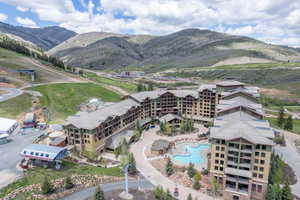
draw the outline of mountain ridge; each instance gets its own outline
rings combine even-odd
[[[28,41],[34,44],[38,47],[44,50],[48,50],[59,44],[64,41],[78,34],[74,32],[58,26],[50,26],[42,28],[31,28],[19,26],[15,26],[1,22],[0,23],[0,33],[14,35],[21,38],[26,41]]]
[[[219,62],[233,58],[243,58],[247,57],[260,59],[271,62],[300,60],[300,53],[296,49],[268,44],[249,37],[232,35],[206,30],[194,29],[185,29],[177,32],[162,36],[156,36],[147,38],[144,42],[139,43],[135,43],[128,40],[127,35],[112,35],[90,42],[89,45],[74,48],[62,47],[64,45],[57,45],[63,50],[49,50],[50,54],[60,58],[70,65],[78,67],[84,67],[98,69],[120,69],[133,66],[138,67],[147,71],[154,71],[172,68],[186,68],[198,66],[212,66]],[[88,36],[89,32],[84,34]],[[80,34],[74,37],[80,37]]]

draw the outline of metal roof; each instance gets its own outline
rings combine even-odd
[[[186,96],[191,96],[195,98],[198,98],[198,92],[193,90],[153,90],[155,91],[150,91],[135,93],[130,95],[130,97],[134,99],[139,102],[141,102],[148,98],[151,99],[155,99],[166,93],[171,93],[175,96],[181,98],[188,97]]]
[[[250,142],[250,143],[257,144],[274,145],[273,141],[271,140],[275,137],[273,131],[270,127],[270,125],[268,121],[262,120],[249,120],[251,121],[240,119],[239,120],[233,119],[224,120],[220,119],[216,119],[213,127],[211,127],[210,132],[210,137],[212,138],[228,140],[232,140],[242,138]]]
[[[56,160],[61,158],[66,155],[68,149],[59,147],[45,145],[41,144],[30,144],[24,148],[20,154],[21,154],[21,156],[34,158],[44,160]]]
[[[139,106],[140,104],[131,99],[127,99],[117,103],[107,106],[92,112],[79,112],[76,114],[67,118],[66,121],[65,125],[69,125],[71,124],[78,128],[88,129],[90,130],[94,129],[99,126],[99,125],[110,117],[122,116],[123,115],[131,108]]]
[[[151,148],[151,150],[155,151],[166,150],[168,147],[169,149],[170,143],[170,142],[166,140],[160,139],[159,140],[155,140],[152,145]]]
[[[164,121],[168,122],[174,119],[182,120],[182,118],[181,117],[174,114],[167,114],[165,115],[160,118],[159,119],[160,122],[166,122]]]
[[[18,121],[6,118],[1,118],[0,116],[0,132],[6,132],[12,128],[17,122]]]
[[[216,85],[219,86],[227,87],[232,86],[244,86],[245,84],[241,82],[233,80],[225,80],[227,81],[222,81],[217,83]]]

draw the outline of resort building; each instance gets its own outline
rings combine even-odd
[[[216,179],[221,186],[224,200],[256,200],[265,199],[265,195],[267,188],[270,166],[270,162],[272,151],[274,135],[274,131],[271,129],[268,121],[264,120],[264,111],[262,105],[258,103],[259,94],[257,87],[245,87],[236,82],[236,89],[233,89],[233,86],[229,87],[228,84],[223,84],[221,92],[221,99],[217,107],[217,115],[214,121],[214,126],[210,128],[210,134],[209,139],[211,146],[211,154],[209,162],[210,172]]]
[[[68,117],[64,126],[65,131],[67,135],[69,145],[74,145],[77,150],[80,151],[98,152],[99,153],[103,151],[108,142],[110,137],[133,125],[140,117],[141,107],[140,109],[140,104],[130,99],[126,99],[117,103],[102,108],[92,112],[78,112],[76,115]]]
[[[94,111],[81,111],[74,115],[67,118],[64,128],[66,133],[69,145],[74,145],[78,151],[101,152],[110,145],[111,148],[111,137],[125,129],[133,126],[138,120],[142,122],[142,126],[148,124],[154,119],[158,119],[160,118],[169,121],[169,119],[179,125],[183,116],[197,122],[205,124],[212,123],[215,116],[218,98],[215,85],[203,85],[197,90],[160,90],[136,93],[129,96],[124,100],[101,108]]]

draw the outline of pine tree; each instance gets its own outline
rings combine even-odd
[[[283,187],[281,191],[281,200],[293,200],[293,197],[290,186],[288,181],[286,180]]]
[[[129,163],[128,172],[129,174],[133,174],[132,175],[137,173],[136,164],[136,163],[133,153],[130,153],[128,157],[128,165]]]
[[[94,193],[93,198],[93,200],[105,200],[105,198],[104,193],[100,186],[97,186]]]
[[[164,200],[172,200],[173,198],[168,188],[167,191],[166,190],[164,197],[165,195]]]
[[[275,187],[273,185],[269,184],[267,189],[266,200],[275,200],[276,198],[276,194]]]
[[[285,119],[284,118],[284,109],[285,108],[281,107],[279,112],[277,120],[277,124],[279,127],[283,127]]]
[[[293,119],[291,115],[290,114],[286,121],[284,125],[284,129],[289,130],[293,130]]]
[[[68,175],[68,177],[66,177],[64,183],[64,187],[65,189],[69,189],[73,188],[74,184],[73,184],[71,179]]]
[[[217,195],[219,190],[219,185],[216,179],[217,178],[212,178],[212,193],[213,191],[214,195]]]
[[[192,195],[189,193],[187,200],[193,200]]]
[[[174,172],[173,165],[170,159],[171,158],[168,158],[167,163],[165,169],[165,173],[166,171],[167,176],[171,176]]]
[[[51,194],[54,190],[52,185],[46,176],[45,175],[44,180],[42,186],[41,185],[42,194]]]
[[[125,138],[124,138],[121,145],[121,153],[122,155],[126,155],[128,152],[128,144]]]
[[[194,165],[191,163],[190,162],[187,170],[187,173],[189,177],[189,178],[193,178],[196,172],[194,168]]]
[[[163,199],[164,195],[163,192],[164,194],[162,187],[158,186],[157,186],[154,191],[154,195],[157,200],[159,200]]]

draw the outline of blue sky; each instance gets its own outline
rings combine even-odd
[[[187,28],[195,28],[206,29],[238,35],[243,35],[251,37],[270,43],[287,45],[292,46],[300,46],[300,0],[253,0],[249,1],[241,0],[25,0],[0,0],[0,21],[15,25],[20,25],[30,27],[42,27],[54,25],[61,26],[79,33],[98,31],[133,34],[148,34],[161,35],[170,33]]]

